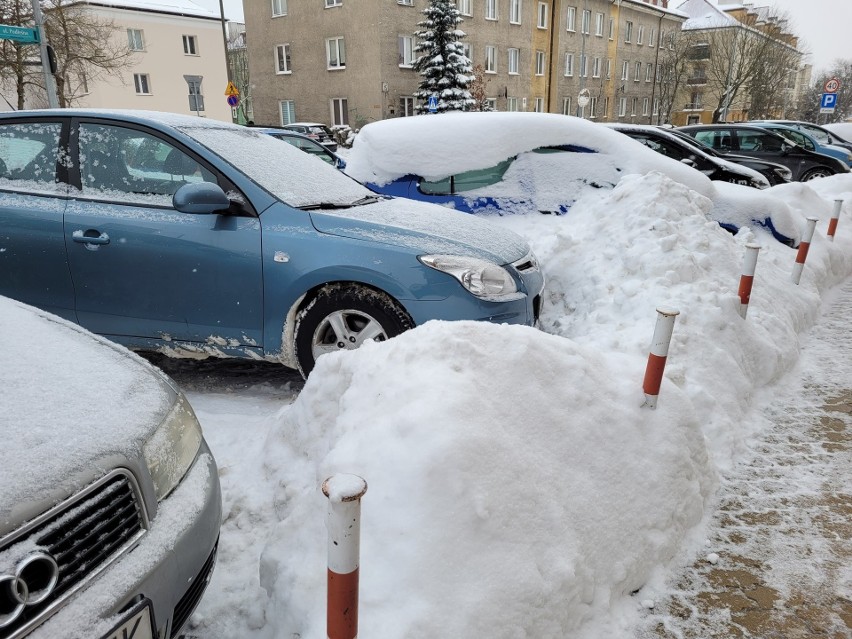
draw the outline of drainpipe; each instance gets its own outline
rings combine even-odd
[[[655,74],[653,84],[652,82],[651,107],[649,117],[649,124],[653,124],[653,104],[656,92],[657,84],[657,75],[659,75],[659,81],[662,82],[663,78],[661,73],[658,70],[658,65],[660,46],[659,47],[660,41],[659,38],[655,46],[656,50],[655,54],[654,73]],[[662,33],[661,28],[662,20],[665,14],[661,13],[659,16],[657,34],[658,38],[662,37]],[[657,117],[659,118],[659,108]]]
[[[548,56],[549,65],[545,96],[547,113],[551,112],[551,105],[552,87],[555,82],[555,77],[558,70],[558,66],[554,56],[554,52],[556,47],[555,40],[557,15],[556,8],[557,0],[551,0],[550,5],[550,19],[549,23],[550,31],[550,38]]]

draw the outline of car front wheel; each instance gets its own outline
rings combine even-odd
[[[367,341],[385,341],[413,327],[414,323],[406,312],[390,297],[384,293],[367,287],[351,284],[337,284],[325,287],[297,314],[294,339],[296,358],[302,375],[306,378],[313,368],[317,358],[326,353],[357,348]]]
[[[834,175],[834,171],[830,169],[823,167],[818,167],[808,171],[802,176],[801,181],[809,181],[815,179],[829,176]]]

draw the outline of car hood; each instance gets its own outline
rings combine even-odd
[[[77,491],[115,466],[140,458],[142,445],[166,416],[177,395],[167,378],[139,357],[60,318],[4,297],[0,297],[0,385],[3,389],[3,413],[0,417],[5,462],[0,468],[0,535]]]
[[[515,233],[487,220],[440,206],[401,198],[387,198],[376,203],[329,211],[311,211],[312,224],[319,232],[343,237],[406,247],[423,254],[446,254],[476,257],[503,265],[522,259],[530,250],[526,241]]]

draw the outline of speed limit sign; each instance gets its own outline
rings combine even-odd
[[[835,93],[839,90],[840,86],[840,82],[838,78],[831,78],[825,82],[824,87],[824,91],[827,93]]]

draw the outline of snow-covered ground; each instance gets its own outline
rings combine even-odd
[[[733,237],[708,218],[709,200],[660,174],[624,177],[613,191],[586,194],[566,216],[511,216],[492,219],[529,239],[548,277],[540,329],[469,322],[431,322],[390,341],[323,357],[304,386],[289,373],[259,375],[257,383],[209,384],[198,378],[186,387],[220,467],[225,504],[219,563],[190,632],[204,639],[325,638],[326,506],[319,484],[333,473],[355,473],[368,481],[362,520],[360,636],[376,638],[462,637],[599,638],[628,636],[650,594],[642,587],[665,576],[675,556],[701,546],[720,476],[735,468],[747,442],[763,425],[756,396],[766,397],[799,360],[800,335],[817,321],[823,299],[852,273],[852,175],[770,189],[798,215],[820,218],[800,286],[790,281],[796,253],[760,231],[743,230]],[[642,381],[658,306],[679,309],[657,410],[643,407]],[[759,242],[761,249],[747,321],[740,317],[737,291],[747,242]],[[846,200],[834,243],[824,237],[835,197]]]

